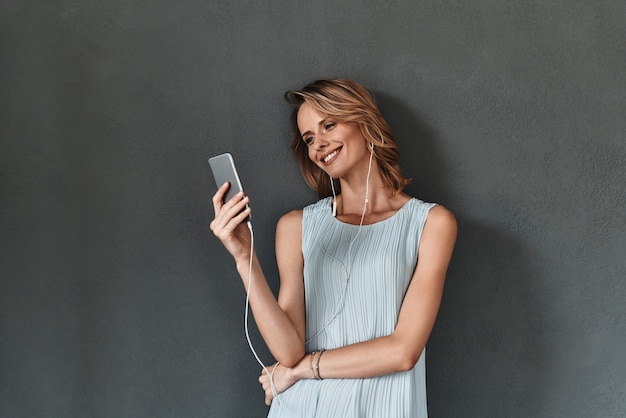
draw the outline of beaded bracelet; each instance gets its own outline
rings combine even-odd
[[[319,365],[320,359],[325,349],[321,349],[318,354],[314,369],[314,375],[316,380],[322,380],[324,379],[320,376],[319,369]]]

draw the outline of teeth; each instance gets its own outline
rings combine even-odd
[[[335,151],[325,157],[323,160],[325,163],[329,161],[331,159],[336,155],[338,154],[338,151]]]

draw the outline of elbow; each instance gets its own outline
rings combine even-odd
[[[419,359],[420,358],[416,359],[407,357],[408,358],[402,358],[399,363],[398,368],[399,371],[409,371],[413,369]]]
[[[419,348],[413,347],[402,347],[398,355],[397,360],[398,360],[397,367],[398,371],[407,371],[412,370],[420,359],[422,355],[423,351],[423,347]]]
[[[276,355],[276,360],[286,367],[291,368],[295,367],[302,359],[305,355],[304,347],[300,347],[297,349],[290,350]]]
[[[289,356],[291,357],[285,357],[282,361],[281,359],[277,359],[280,363],[282,365],[288,368],[294,368],[300,361],[304,356],[298,358],[294,356]]]

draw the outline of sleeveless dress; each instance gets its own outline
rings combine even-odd
[[[394,331],[403,299],[416,266],[419,243],[429,210],[436,205],[412,198],[392,216],[374,224],[359,226],[344,223],[332,216],[330,196],[304,208],[302,223],[302,248],[304,259],[304,275],[306,314],[307,352],[336,348],[388,335]],[[273,400],[268,417],[299,418],[383,418],[426,417],[425,349],[413,370],[373,378],[347,379],[301,380]]]

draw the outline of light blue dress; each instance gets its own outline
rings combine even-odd
[[[419,243],[429,210],[435,205],[412,198],[391,217],[374,224],[359,226],[344,223],[332,216],[330,196],[304,208],[302,223],[302,249],[304,257],[304,273],[306,312],[307,352],[336,348],[388,335],[394,331],[403,299],[416,266]],[[373,378],[347,379],[301,380],[274,400],[268,416],[288,418],[359,418],[370,417],[374,418],[427,417],[425,370],[425,349],[413,370]]]

